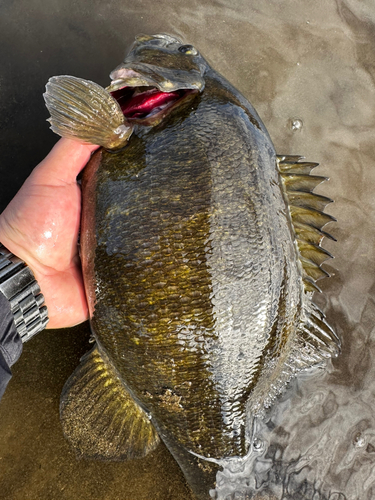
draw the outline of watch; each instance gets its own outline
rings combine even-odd
[[[17,331],[21,337],[23,344],[45,328],[49,320],[47,308],[44,304],[44,297],[41,292],[40,288],[31,270],[26,263],[9,251],[0,243],[0,291],[9,301],[15,324]]]

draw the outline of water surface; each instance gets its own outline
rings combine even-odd
[[[375,498],[375,349],[374,342],[375,164],[375,7],[372,1],[244,0],[170,1],[130,0],[103,2],[97,0],[3,0],[0,4],[0,50],[2,65],[0,76],[1,165],[0,208],[4,208],[33,167],[42,159],[56,140],[44,120],[48,117],[42,98],[45,82],[53,75],[70,74],[108,85],[108,73],[119,63],[136,33],[170,32],[197,46],[217,71],[221,72],[251,101],[262,118],[280,154],[300,154],[321,164],[314,172],[331,177],[318,191],[336,200],[327,210],[339,220],[328,229],[339,242],[324,241],[324,246],[336,256],[325,268],[334,276],[320,283],[326,294],[316,299],[342,340],[342,354],[325,369],[299,378],[273,408],[257,432],[262,445],[247,485],[248,495],[261,499],[351,500]],[[70,330],[45,332],[26,345],[24,353],[14,369],[14,377],[0,405],[0,489],[2,500],[53,499],[189,500],[190,495],[179,469],[163,445],[146,459],[127,463],[105,463],[78,461],[62,435],[58,415],[59,396],[64,383],[88,347],[88,324]]]

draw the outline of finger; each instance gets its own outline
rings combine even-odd
[[[51,185],[56,186],[76,183],[77,174],[83,169],[90,159],[92,152],[99,148],[99,146],[88,144],[82,144],[74,140],[62,138],[56,144],[47,156],[33,171],[29,179],[34,184]]]
[[[64,272],[41,276],[36,273],[34,273],[43,294],[48,311],[50,321],[47,328],[62,328],[74,326],[88,319],[88,307],[82,279],[81,269],[76,266],[69,269]]]

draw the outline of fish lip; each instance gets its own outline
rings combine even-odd
[[[178,90],[196,90],[202,93],[205,83],[201,71],[195,70],[187,71],[160,67],[144,63],[123,63],[110,73],[110,77],[112,81],[110,85],[106,88],[107,91],[112,92],[119,90],[125,87],[138,87],[145,86],[156,87],[162,92],[172,92]]]
[[[111,93],[122,89],[126,87],[156,87],[161,90],[159,85],[158,85],[150,79],[143,78],[143,76],[133,71],[134,75],[129,77],[124,76],[123,78],[115,78],[107,88],[106,86],[106,90]]]

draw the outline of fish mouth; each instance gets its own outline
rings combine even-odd
[[[186,100],[186,98],[198,93],[196,90],[184,89],[180,89],[170,92],[163,92],[155,87],[133,87],[125,86],[115,91],[110,92],[119,104],[126,119],[129,123],[138,123],[144,125],[154,125],[158,123],[176,107]]]
[[[204,84],[202,79],[193,74],[186,78],[186,72],[180,71],[172,71],[166,68],[162,71],[149,65],[142,64],[142,72],[122,65],[111,73],[112,83],[106,90],[116,99],[127,121],[144,125],[157,125],[168,114],[188,98],[192,97],[203,89]]]

